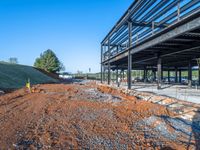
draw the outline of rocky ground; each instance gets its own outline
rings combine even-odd
[[[26,89],[22,89],[0,96],[0,149],[120,149],[118,150],[127,149],[193,149],[198,148],[200,128],[198,123],[176,117],[175,112],[171,111],[166,107],[139,99],[133,96],[129,96],[115,89],[92,82],[86,83],[81,82],[72,84],[55,84],[37,85],[32,88],[32,94]]]

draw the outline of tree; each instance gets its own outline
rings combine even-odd
[[[43,69],[48,72],[55,73],[56,73],[64,69],[64,66],[60,61],[56,55],[52,50],[49,49],[47,50],[40,55],[40,57],[35,60],[34,66],[37,68]]]
[[[16,64],[18,64],[18,59],[14,57],[10,57],[12,58],[9,58],[9,63]]]

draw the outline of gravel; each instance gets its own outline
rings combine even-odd
[[[94,88],[95,89],[90,89],[84,90],[88,95],[87,99],[90,100],[99,102],[112,103],[119,103],[123,101],[121,97],[110,95],[112,94],[106,94],[101,92]]]
[[[196,133],[196,132],[200,133],[200,127],[199,122],[194,122],[186,120],[179,118],[172,118],[168,116],[151,116],[151,117],[143,119],[139,121],[135,124],[132,126],[138,130],[142,130],[145,132],[145,136],[147,139],[154,138],[159,138],[163,137],[166,139],[173,141],[181,139],[181,137],[183,137],[189,139],[194,132]],[[151,134],[153,133],[159,133],[157,134]]]

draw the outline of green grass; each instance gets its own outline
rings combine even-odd
[[[32,85],[35,84],[49,83],[53,83],[58,82],[58,81],[48,76],[33,68],[34,67],[19,65],[15,64],[11,64],[2,62],[0,62],[0,89],[17,89],[25,86],[26,83],[29,78]]]

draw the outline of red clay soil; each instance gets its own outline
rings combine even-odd
[[[146,139],[143,131],[138,131],[133,125],[140,120],[154,115],[158,116],[163,115],[173,117],[173,113],[169,112],[165,107],[144,101],[139,101],[135,98],[131,97],[112,89],[89,83],[91,84],[72,84],[68,85],[62,84],[35,85],[33,89],[33,93],[29,93],[26,89],[21,89],[5,95],[0,96],[0,149],[148,149],[186,149],[186,146],[176,141],[169,141],[163,138],[152,138]],[[97,99],[103,99],[108,93],[122,100],[118,102],[106,102]],[[92,92],[93,88],[97,90],[97,94]]]

